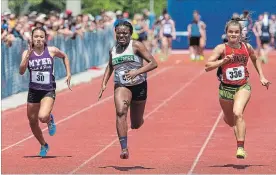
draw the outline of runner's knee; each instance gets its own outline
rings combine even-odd
[[[233,113],[237,121],[238,120],[242,120],[243,119],[243,115],[241,111],[237,110],[234,109]]]
[[[39,120],[43,123],[45,123],[49,122],[49,120],[50,114],[46,113],[39,113],[38,116]]]
[[[123,104],[124,102],[124,105],[123,105],[117,109],[116,108],[116,112],[117,118],[121,118],[127,115],[127,110],[129,106],[129,102],[124,100]]]
[[[31,127],[37,125],[38,125],[38,120],[34,115],[30,115],[28,116],[29,124]]]

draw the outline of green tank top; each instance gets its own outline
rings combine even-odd
[[[112,49],[111,56],[112,54],[112,63],[114,70],[114,82],[117,83],[127,86],[133,86],[141,83],[145,81],[147,77],[147,74],[145,73],[138,75],[132,80],[130,80],[126,79],[125,75],[128,71],[132,70],[136,70],[142,67],[143,65],[143,59],[139,57],[140,56],[134,54],[133,47],[133,40],[130,40],[130,42],[128,46],[123,53],[118,54],[117,52],[116,54],[116,47],[118,46],[114,46]]]

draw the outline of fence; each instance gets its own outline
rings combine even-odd
[[[50,46],[54,46],[65,52],[68,56],[70,61],[71,71],[72,75],[78,73],[85,71],[91,67],[101,65],[107,62],[109,58],[109,49],[113,46],[114,42],[113,36],[112,25],[108,28],[103,29],[105,30],[94,32],[85,32],[83,38],[79,37],[73,40],[69,38],[63,36],[57,36],[52,40],[47,43]],[[1,99],[5,98],[13,94],[28,90],[29,76],[28,70],[22,77],[19,73],[19,67],[21,60],[21,55],[24,50],[27,49],[27,42],[19,39],[12,43],[12,47],[7,47],[2,41],[1,46],[2,49],[1,54],[1,80],[2,78],[1,86],[2,90],[1,95]],[[62,78],[66,76],[66,71],[63,64],[62,59],[55,59],[54,68],[54,73],[57,80]]]

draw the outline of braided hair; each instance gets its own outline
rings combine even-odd
[[[120,20],[115,26],[115,32],[119,26],[124,26],[128,27],[130,31],[130,35],[132,35],[133,31],[133,27],[131,23],[125,20]]]

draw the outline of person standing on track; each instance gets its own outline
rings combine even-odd
[[[262,21],[259,26],[260,28],[261,33],[259,34],[260,36],[261,45],[260,54],[260,59],[261,59],[263,63],[267,63],[268,59],[268,54],[271,49],[270,44],[274,43],[274,35],[272,27],[273,26],[272,22],[269,18],[269,17],[268,13],[264,13],[264,16]]]
[[[41,27],[37,27],[32,32],[32,40],[29,44],[29,48],[23,52],[22,56],[22,60],[19,68],[19,72],[22,76],[28,67],[30,75],[29,89],[27,101],[27,113],[29,122],[32,132],[41,145],[41,149],[39,155],[44,158],[49,150],[49,145],[45,140],[42,133],[38,120],[39,120],[43,123],[47,123],[48,127],[49,135],[52,136],[56,133],[56,126],[54,121],[54,117],[51,113],[54,103],[56,95],[55,92],[56,85],[55,78],[53,74],[54,64],[54,56],[62,58],[66,69],[67,74],[66,79],[67,84],[70,90],[70,81],[71,77],[69,61],[67,55],[55,47],[48,47],[46,43],[47,39],[47,35],[45,29]]]
[[[253,25],[252,18],[250,16],[250,12],[248,10],[244,10],[242,16],[241,14],[241,18],[242,20],[240,22],[243,28],[242,34],[242,38],[243,36],[247,41],[249,36],[248,34],[250,30],[251,30]]]
[[[153,69],[157,68],[157,63],[153,57],[143,44],[139,41],[131,40],[131,36],[133,32],[133,27],[129,22],[125,21],[121,21],[115,26],[116,38],[117,41],[115,46],[109,51],[110,58],[109,63],[106,68],[102,83],[101,89],[99,95],[99,100],[101,97],[103,92],[106,88],[107,83],[114,69],[114,99],[116,111],[116,124],[117,132],[121,146],[121,150],[120,159],[128,159],[129,155],[127,144],[127,133],[128,129],[127,124],[127,117],[128,109],[130,108],[131,129],[136,129],[140,128],[144,122],[143,116],[147,97],[147,77],[146,73],[153,70]],[[149,64],[143,65],[143,59]]]
[[[161,47],[162,51],[162,56],[161,54],[160,58],[162,61],[167,59],[172,49],[172,40],[175,40],[176,38],[176,34],[175,23],[173,19],[171,19],[170,15],[165,11],[163,15],[164,17],[162,21],[161,22],[160,32],[159,33],[162,45]]]
[[[261,15],[260,14],[259,21],[256,22],[252,30],[253,30],[254,34],[255,34],[258,46],[258,48],[259,56],[263,63],[267,63],[268,59],[268,54],[271,49],[270,46],[270,44],[274,43],[274,36],[273,29],[270,27],[273,26],[272,22],[268,17],[268,13],[263,13],[265,14]]]
[[[224,114],[224,120],[229,126],[234,128],[234,132],[237,140],[237,148],[236,157],[243,159],[246,157],[246,153],[244,149],[244,144],[246,132],[246,128],[243,114],[246,106],[250,98],[251,94],[251,87],[249,83],[249,73],[247,68],[247,64],[249,59],[250,58],[257,71],[259,75],[260,81],[262,85],[268,88],[270,83],[265,77],[263,73],[260,60],[257,58],[251,45],[243,41],[242,37],[242,27],[240,23],[238,18],[234,20],[230,20],[226,25],[225,30],[227,36],[228,42],[217,46],[215,48],[212,55],[209,57],[208,61],[205,66],[205,69],[207,72],[218,68],[217,75],[220,81],[219,92],[219,101]]]
[[[189,45],[190,57],[192,61],[197,60],[204,60],[204,56],[203,53],[206,43],[207,36],[206,35],[206,25],[200,18],[199,12],[195,10],[193,13],[193,21],[188,25],[187,29],[188,33]]]

